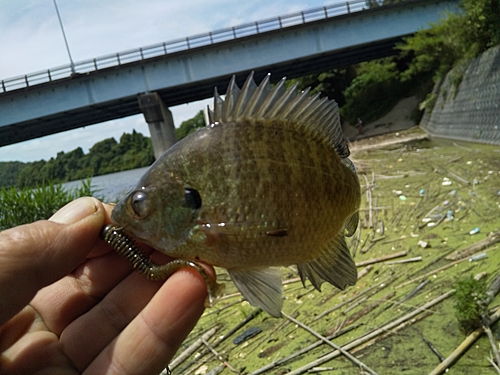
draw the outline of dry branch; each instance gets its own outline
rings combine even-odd
[[[239,371],[237,370],[231,365],[227,362],[227,360],[222,357],[206,340],[202,338],[202,341],[204,345],[208,348],[219,361],[221,361],[224,366],[224,367],[228,367],[229,369],[235,373],[239,374]]]
[[[375,258],[359,262],[356,263],[356,267],[361,267],[377,263],[396,258],[402,257],[407,255],[407,251],[402,251],[393,254],[389,254],[378,258]]]
[[[175,368],[183,362],[193,354],[203,343],[203,342],[207,340],[214,335],[219,327],[215,327],[205,333],[197,340],[179,355],[170,362],[169,367],[171,370]]]

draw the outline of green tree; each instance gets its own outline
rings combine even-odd
[[[343,68],[337,68],[318,74],[311,74],[296,79],[290,80],[289,86],[290,86],[297,82],[299,89],[303,90],[309,87],[311,88],[311,95],[321,91],[322,96],[326,96],[330,99],[334,99],[338,104],[340,106],[344,105],[345,101],[343,93],[355,76],[356,71],[354,66]]]
[[[205,126],[204,115],[203,110],[201,110],[192,118],[182,122],[180,126],[176,130],[176,135],[178,140],[182,139],[191,133],[197,130],[197,129]]]
[[[395,104],[402,94],[401,86],[399,82],[399,73],[396,62],[393,58],[385,58],[359,64],[357,71],[357,75],[344,92],[345,101],[345,105],[341,107],[341,113],[346,120],[353,124],[355,123],[357,118],[361,117],[365,122],[373,120],[384,114]]]

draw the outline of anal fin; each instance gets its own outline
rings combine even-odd
[[[281,311],[283,303],[282,293],[283,291],[282,285],[281,272],[278,267],[268,267],[270,268],[248,269],[228,269],[228,272],[237,288],[248,301],[251,304],[259,307],[274,317],[281,317]]]
[[[343,230],[324,248],[322,253],[318,258],[307,263],[298,264],[299,274],[303,283],[307,278],[318,291],[321,285],[325,281],[343,290],[349,285],[354,285],[357,281],[357,269],[345,241]]]

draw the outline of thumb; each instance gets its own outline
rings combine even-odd
[[[94,198],[87,197],[78,199],[70,203],[57,212],[51,219],[8,229],[0,233],[0,326],[7,321],[31,301],[39,289],[51,284],[69,273],[85,260],[86,256],[98,240],[100,231],[103,225],[105,217],[105,211],[101,202]]]

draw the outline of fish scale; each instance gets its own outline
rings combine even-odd
[[[356,269],[344,239],[346,227],[352,236],[357,225],[360,196],[359,182],[352,162],[348,159],[349,151],[341,130],[336,102],[309,96],[308,91],[298,94],[292,89],[285,90],[283,79],[272,89],[268,76],[257,88],[251,75],[241,90],[231,81],[224,101],[216,93],[214,99],[215,112],[208,111],[209,124],[176,144],[154,163],[135,188],[113,210],[112,218],[128,234],[171,256],[192,261],[200,261],[227,269],[236,286],[251,303],[260,306],[274,316],[280,316],[282,285],[278,266],[297,264],[302,281],[309,279],[317,289],[325,280],[342,289],[357,282]]]

